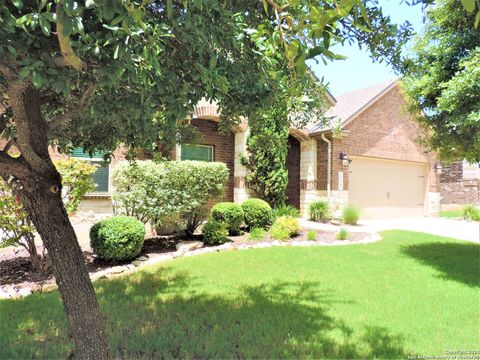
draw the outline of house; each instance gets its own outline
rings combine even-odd
[[[329,100],[332,105],[325,115],[331,120],[332,128],[310,123],[305,129],[291,128],[286,166],[289,172],[289,183],[287,189],[287,203],[300,209],[302,215],[307,217],[309,203],[320,198],[328,198],[334,207],[339,208],[352,204],[361,208],[365,217],[400,217],[438,214],[440,205],[439,178],[436,171],[436,155],[425,151],[417,141],[419,127],[404,109],[404,100],[398,81],[388,81],[367,88],[356,90]],[[247,170],[240,162],[240,156],[245,153],[248,133],[248,124],[244,122],[225,135],[218,131],[219,115],[215,104],[203,101],[197,105],[191,121],[201,136],[201,142],[197,144],[186,144],[176,147],[172,158],[179,160],[223,161],[231,171],[224,201],[241,202],[251,196],[246,179]],[[82,210],[105,210],[109,208],[109,194],[111,183],[109,169],[104,176],[104,192],[89,195],[88,200],[82,204]],[[116,162],[123,157],[119,150],[116,155]],[[95,160],[101,161],[101,155]]]
[[[289,174],[287,193],[287,203],[300,209],[302,216],[307,216],[310,203],[321,198],[327,198],[335,208],[340,209],[349,203],[361,208],[364,217],[384,217],[429,216],[439,214],[440,192],[436,155],[426,151],[417,141],[419,127],[404,109],[405,101],[398,82],[394,80],[350,92],[336,97],[328,96],[331,107],[326,114],[332,126],[313,123],[302,129],[291,128],[288,142],[289,146],[286,164]],[[240,163],[240,156],[247,151],[248,124],[245,120],[228,134],[223,134],[218,131],[220,116],[214,103],[203,101],[196,105],[191,122],[202,136],[199,143],[178,145],[173,152],[173,158],[179,160],[223,161],[231,172],[224,201],[241,202],[252,195],[246,181],[247,169]],[[95,193],[89,194],[81,204],[80,211],[111,212],[111,173],[116,163],[124,158],[125,152],[118,148],[111,164],[103,163],[103,154],[96,154],[92,160],[100,165],[94,179],[98,186]],[[85,158],[89,157],[78,148],[70,155]],[[52,152],[54,158],[62,155]]]
[[[313,123],[302,129],[290,128],[289,147],[286,163],[289,174],[289,182],[287,190],[287,203],[299,208],[303,216],[307,216],[309,203],[320,198],[328,198],[333,206],[340,209],[350,203],[361,208],[365,217],[400,217],[438,214],[440,203],[439,180],[436,170],[436,155],[425,151],[417,141],[419,127],[404,109],[404,100],[398,81],[388,81],[370,87],[350,92],[336,98],[328,97],[332,105],[326,114],[333,126],[329,127]],[[248,124],[244,122],[225,135],[218,131],[219,115],[215,104],[203,101],[198,104],[192,117],[191,124],[196,127],[202,139],[200,143],[179,145],[174,151],[173,158],[179,160],[221,161],[225,163],[231,172],[224,201],[241,202],[251,196],[246,180],[247,170],[240,162],[240,156],[246,152],[246,142],[248,134]],[[84,209],[108,205],[108,192],[95,195],[97,201],[82,204]]]

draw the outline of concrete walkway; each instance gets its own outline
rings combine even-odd
[[[367,220],[360,221],[357,226],[345,226],[349,231],[356,232],[377,232],[385,230],[406,230],[420,232],[462,240],[476,242],[480,243],[480,223],[440,218],[416,217],[415,218],[395,219]],[[323,230],[328,231],[333,231],[338,230],[339,226],[328,224],[317,223],[304,219],[300,219],[301,225],[306,228]]]

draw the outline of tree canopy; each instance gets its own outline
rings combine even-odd
[[[472,162],[480,161],[480,31],[474,28],[474,19],[477,15],[466,10],[458,0],[440,0],[438,4],[427,9],[425,30],[417,39],[412,57],[406,60],[403,71],[406,76],[404,82],[405,90],[412,100],[411,109],[418,114],[419,121],[427,128],[430,138],[426,140],[434,150],[438,150],[443,158],[454,160],[466,159]]]

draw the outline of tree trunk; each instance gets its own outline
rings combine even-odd
[[[26,208],[38,232],[41,236],[47,250],[53,266],[56,280],[70,325],[70,330],[75,342],[78,358],[87,359],[103,359],[108,358],[107,347],[103,320],[100,313],[94,290],[87,271],[82,252],[78,243],[73,229],[59,195],[55,196],[49,192],[47,184],[42,183],[34,193],[30,192],[21,196],[23,204]]]
[[[61,199],[61,179],[53,164],[48,153],[47,125],[41,116],[39,93],[28,83],[18,82],[11,85],[9,93],[17,132],[17,145],[20,150],[22,163],[28,170],[28,176],[16,176],[12,184],[12,189],[20,199],[42,239],[53,267],[56,280],[70,325],[70,332],[76,344],[76,356],[81,359],[108,359],[108,350],[104,325],[95,294],[75,233]]]

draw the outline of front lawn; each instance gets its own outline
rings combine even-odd
[[[289,247],[233,251],[183,258],[124,277],[97,282],[96,287],[110,336],[111,349],[115,358],[307,358],[405,358],[409,355],[444,355],[447,350],[474,350],[480,348],[479,329],[480,245],[412,232],[390,231],[383,233],[385,240],[373,244],[330,247]],[[57,292],[46,294],[35,294],[24,299],[0,301],[0,358],[67,358],[72,345],[67,338],[66,321]]]

